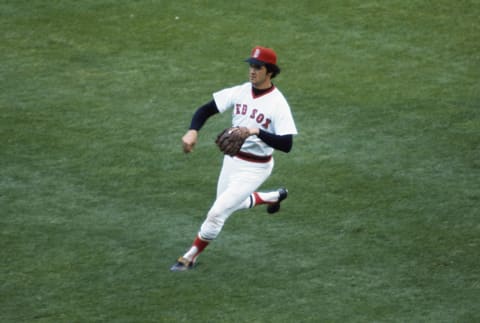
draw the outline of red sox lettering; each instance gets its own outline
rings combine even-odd
[[[262,128],[267,129],[268,129],[270,124],[271,124],[271,119],[265,117],[264,113],[259,113],[258,109],[254,108],[253,108],[249,116],[251,118],[249,119],[254,119],[257,123],[261,125]],[[235,107],[235,114],[240,115],[247,115],[249,109],[247,104],[236,104]]]

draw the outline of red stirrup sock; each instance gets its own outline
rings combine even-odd
[[[194,240],[193,245],[194,246],[197,248],[197,253],[195,256],[195,257],[199,254],[208,246],[209,242],[210,241],[204,240],[203,240],[197,235],[196,239]]]
[[[254,192],[252,193],[253,197],[253,206],[254,206],[266,203],[261,197],[259,193],[260,192]]]
[[[279,194],[278,191],[273,191],[269,192],[254,192],[251,194],[252,202],[253,202],[251,207],[253,207],[257,205],[266,204],[272,204],[277,202],[279,198]]]
[[[203,240],[197,235],[191,247],[188,251],[183,257],[191,261],[195,262],[196,259],[201,252],[208,246],[209,242],[210,241],[204,240]]]

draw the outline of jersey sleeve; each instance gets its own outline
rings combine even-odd
[[[274,126],[274,130],[275,134],[280,135],[294,135],[298,134],[298,133],[292,114],[289,104],[283,98],[279,103],[278,101],[279,112],[278,116],[275,121]]]
[[[242,85],[232,87],[224,89],[223,89],[214,93],[213,94],[213,98],[217,106],[218,112],[222,113],[231,108],[232,108],[237,97],[239,92],[241,91]]]

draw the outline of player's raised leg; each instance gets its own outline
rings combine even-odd
[[[243,209],[252,208],[259,205],[268,204],[267,212],[271,214],[278,212],[280,209],[280,203],[287,198],[288,194],[288,190],[283,187],[274,191],[262,192],[253,192],[245,201],[241,203],[241,207],[238,209]]]

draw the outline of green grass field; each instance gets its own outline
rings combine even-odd
[[[0,322],[473,322],[480,322],[480,0],[418,0],[226,1],[0,0],[0,246]],[[211,92],[248,80],[245,60],[254,44],[275,48],[282,71],[275,83],[290,101],[299,131],[291,154],[277,153],[274,173],[262,189],[286,185],[291,193],[277,216],[268,216],[263,207],[232,215],[218,239],[205,250],[195,271],[180,274],[168,272],[171,264],[189,247],[214,198],[216,181],[222,157],[213,143],[216,134],[230,123],[228,114],[214,117],[203,129],[195,153],[184,156],[180,141],[196,108],[211,99]]]

